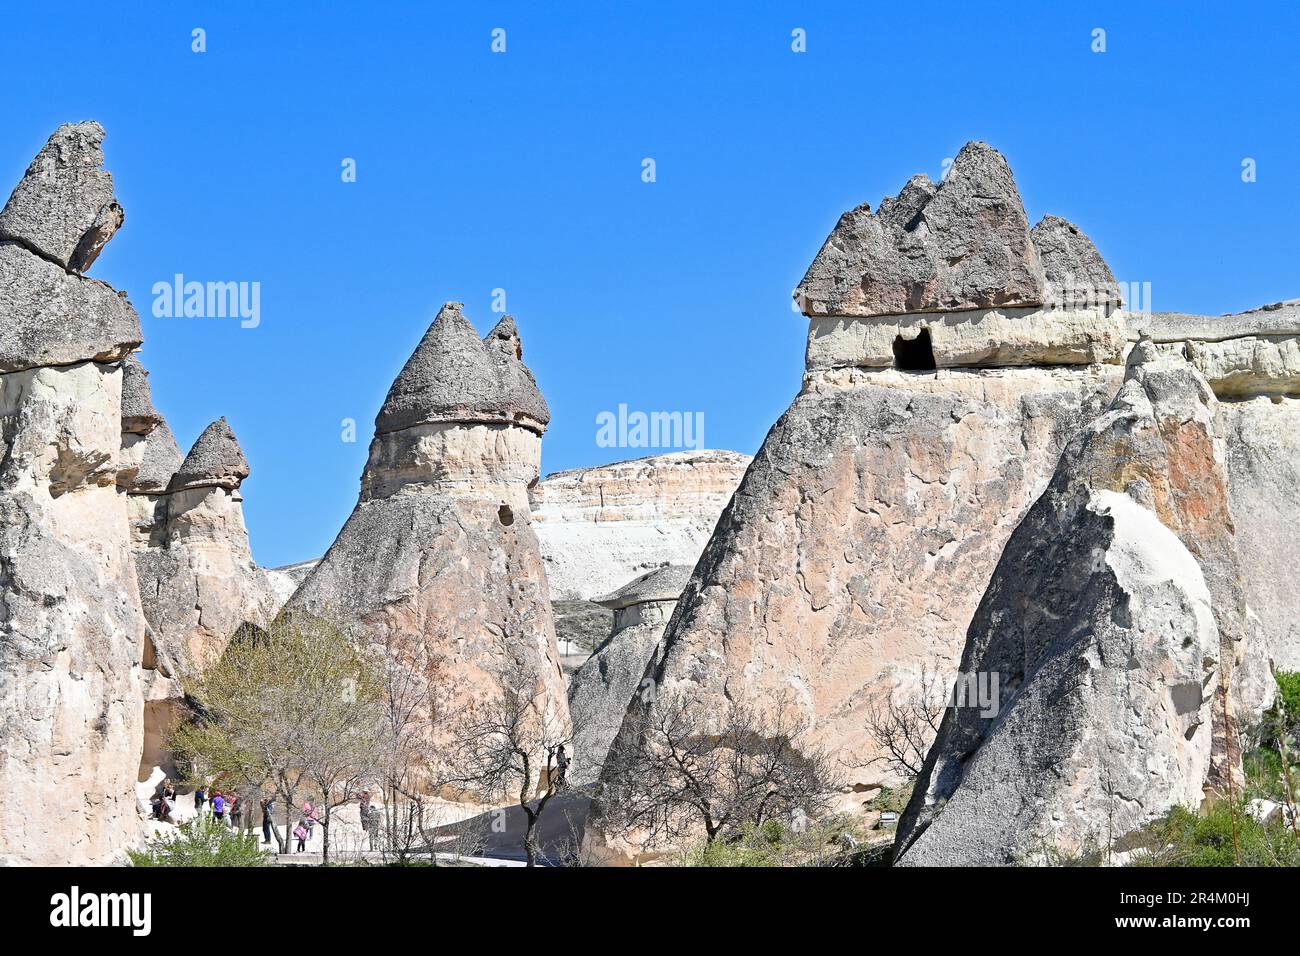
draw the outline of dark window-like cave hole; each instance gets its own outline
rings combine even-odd
[[[901,335],[896,337],[893,344],[894,362],[896,368],[909,371],[932,371],[936,369],[936,365],[929,330],[923,328],[916,338],[908,340]]]
[[[503,504],[498,511],[498,516],[500,523],[504,526],[511,526],[514,522],[514,518],[513,513],[510,507]]]

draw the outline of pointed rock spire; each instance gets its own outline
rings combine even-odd
[[[0,238],[19,242],[34,253],[78,274],[87,270],[124,221],[124,212],[115,199],[111,174],[102,168],[104,159],[101,145],[106,133],[96,121],[64,125],[54,132],[30,165],[0,215]]]
[[[222,417],[208,426],[194,444],[171,480],[168,490],[172,492],[196,487],[219,486],[234,489],[249,475],[249,466],[234,434],[226,419]]]
[[[133,493],[143,493],[160,494],[168,490],[173,477],[181,467],[185,459],[171,430],[165,420],[160,420],[144,440],[145,448],[140,464],[130,488]]]
[[[825,242],[795,294],[806,315],[856,317],[983,308],[1037,306],[1044,302],[1044,276],[1012,172],[1000,152],[981,142],[970,142],[959,152],[943,181],[936,187],[924,176],[914,176],[896,198],[886,199],[875,216],[866,203],[845,214]]]
[[[505,397],[505,410],[514,421],[531,422],[542,427],[549,423],[549,409],[530,370],[522,361],[522,347],[520,337],[513,317],[506,314],[483,340],[492,359]]]
[[[1123,303],[1120,289],[1109,267],[1099,253],[1091,239],[1074,224],[1060,217],[1047,215],[1032,230],[1031,237],[1043,265],[1046,283],[1046,302],[1055,307],[1118,307]]]
[[[122,430],[126,432],[144,435],[151,433],[162,421],[162,417],[153,406],[147,372],[133,353],[122,362]]]

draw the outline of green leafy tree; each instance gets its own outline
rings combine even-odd
[[[383,764],[385,742],[382,708],[382,663],[376,654],[351,642],[342,628],[327,619],[296,615],[279,618],[265,631],[249,629],[238,634],[222,657],[185,687],[194,709],[194,719],[178,723],[171,742],[174,751],[190,759],[198,776],[236,781],[276,795],[285,813],[285,834],[291,829],[299,795],[314,795],[320,801],[324,864],[329,862],[332,811],[355,796],[365,780]],[[288,841],[275,834],[283,850]]]

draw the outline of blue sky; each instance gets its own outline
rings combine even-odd
[[[7,80],[1,106],[0,192],[8,188],[59,123],[98,118],[127,222],[91,272],[129,293],[142,317],[155,400],[186,448],[208,421],[226,414],[252,462],[245,509],[256,559],[271,566],[322,554],[354,504],[374,416],[391,382],[443,300],[460,299],[482,333],[494,323],[492,290],[502,288],[554,417],[544,443],[544,472],[642,455],[596,445],[596,414],[618,408],[704,412],[706,445],[752,452],[799,388],[805,327],[788,297],[841,211],[896,191],[914,171],[935,177],[967,139],[984,139],[1005,152],[1033,223],[1048,211],[1072,219],[1092,236],[1122,282],[1151,282],[1153,308],[1220,313],[1300,294],[1296,233],[1300,218],[1300,12],[1294,3],[1003,4],[727,3],[305,4],[295,13],[251,3],[10,4],[0,45]],[[261,282],[261,325],[245,330],[236,319],[154,318],[151,287],[178,272],[193,280]],[[341,441],[342,419],[357,419],[358,441]],[[341,182],[342,159],[357,160],[357,182]],[[191,52],[193,28],[206,30],[207,53]],[[492,29],[506,30],[506,53],[491,52]],[[807,53],[791,51],[793,29],[806,30]],[[1256,160],[1257,182],[1242,182],[1242,159]],[[1106,30],[1106,53],[1092,53],[1093,29]],[[655,159],[657,182],[642,182],[643,158]]]

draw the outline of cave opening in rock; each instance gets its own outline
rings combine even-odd
[[[498,511],[498,519],[503,526],[511,526],[514,522],[514,518],[513,513],[510,507],[503,504]]]
[[[935,371],[936,363],[929,331],[924,327],[914,339],[907,339],[900,335],[896,337],[893,344],[894,364],[897,369],[911,371]]]

